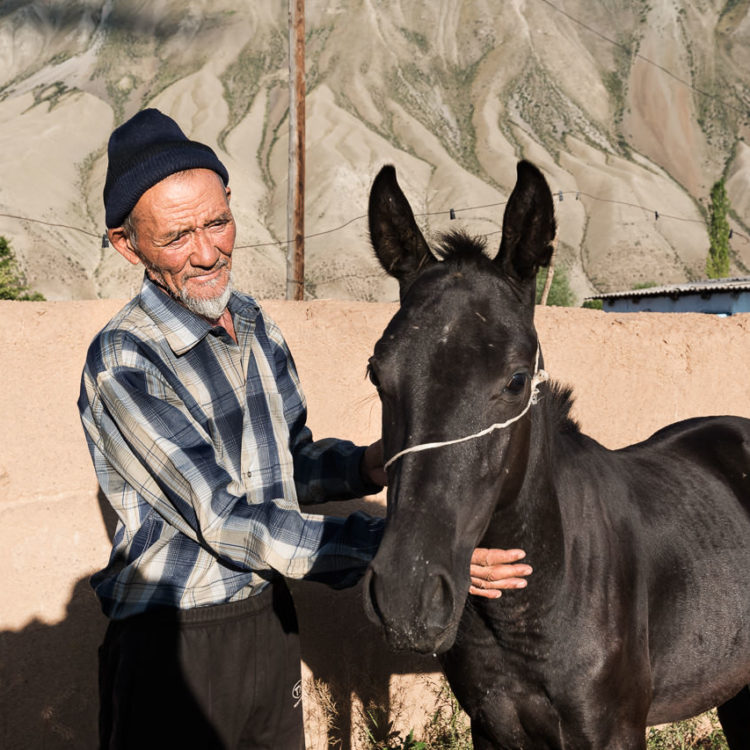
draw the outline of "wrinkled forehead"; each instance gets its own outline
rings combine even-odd
[[[177,172],[163,179],[152,186],[141,195],[133,210],[133,217],[139,219],[151,219],[167,215],[190,214],[200,210],[209,211],[222,211],[227,207],[229,192],[218,173],[207,169],[192,169]]]

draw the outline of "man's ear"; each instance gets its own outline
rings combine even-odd
[[[112,246],[127,260],[136,266],[140,261],[140,257],[136,251],[133,244],[124,228],[121,226],[107,230],[108,238]]]

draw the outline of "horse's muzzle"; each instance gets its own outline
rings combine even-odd
[[[392,649],[402,651],[407,650],[422,653],[440,653],[450,648],[454,641],[460,614],[457,610],[455,588],[451,578],[446,572],[434,572],[421,578],[380,572],[373,565],[366,571],[363,588],[366,613],[370,621],[383,627],[388,644]]]

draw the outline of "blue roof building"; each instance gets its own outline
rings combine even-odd
[[[627,291],[601,294],[585,298],[589,300],[602,299],[604,312],[700,312],[728,316],[733,314],[750,312],[750,277],[743,277],[700,281]]]

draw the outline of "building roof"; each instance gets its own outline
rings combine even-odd
[[[590,300],[597,299],[605,300],[609,299],[655,297],[660,296],[677,297],[690,294],[708,295],[718,292],[750,292],[750,276],[745,277],[704,280],[678,284],[599,294],[585,298]]]

